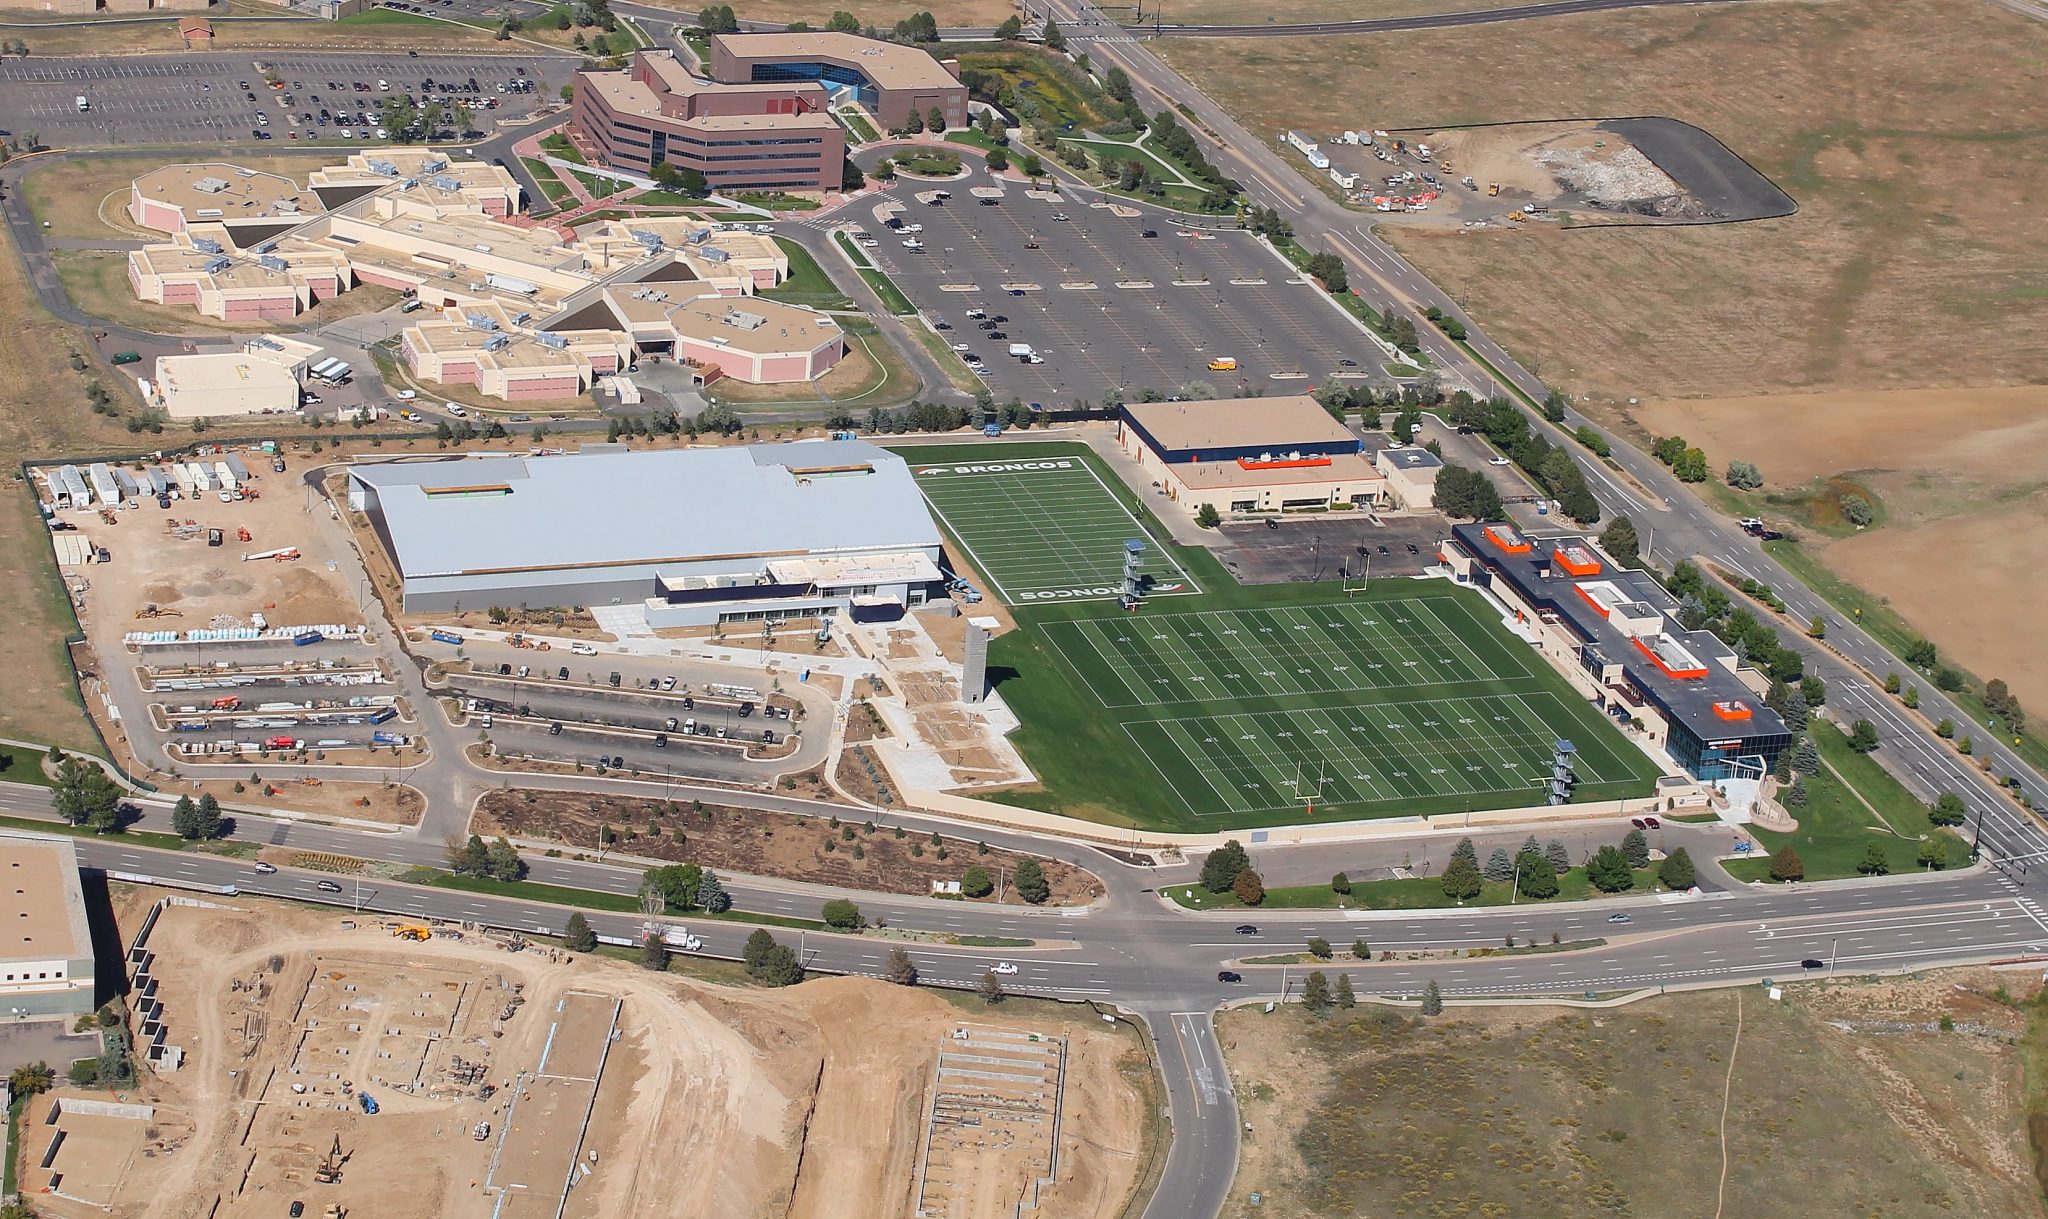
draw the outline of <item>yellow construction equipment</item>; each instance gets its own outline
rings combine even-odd
[[[1501,187],[1499,183],[1495,182],[1489,184],[1487,193],[1489,197],[1496,197],[1500,193]]]
[[[431,938],[431,932],[429,928],[421,926],[407,925],[394,928],[392,934],[396,937],[413,941],[425,941]]]

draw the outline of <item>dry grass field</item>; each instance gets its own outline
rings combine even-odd
[[[1366,20],[1522,6],[1531,0],[1266,0],[1258,4],[1248,4],[1243,0],[1178,0],[1164,7],[1164,22],[1189,25],[1214,24],[1239,25],[1258,22],[1293,23],[1341,20]],[[1136,5],[1098,5],[1106,13],[1119,20],[1134,20]],[[1148,5],[1143,16],[1150,21],[1154,10]],[[1557,0],[1533,0],[1537,3],[1551,3]]]
[[[732,5],[739,20],[784,22],[805,21],[820,29],[836,10],[849,11],[863,23],[886,28],[918,11],[931,11],[940,27],[993,27],[1013,15],[1022,16],[1019,6],[1008,0],[746,0]],[[656,5],[695,13],[703,6],[695,0],[652,0]]]
[[[133,178],[166,163],[162,153],[125,155],[109,154],[57,163],[28,172],[21,180],[22,197],[37,220],[48,224],[45,235],[59,238],[168,240],[168,235],[138,226],[126,212]],[[345,153],[329,149],[328,156],[232,157],[233,166],[285,176],[302,185],[311,171],[345,159]]]
[[[314,46],[332,52],[418,49],[425,44],[420,28],[399,23],[339,24],[310,19],[297,26],[274,22],[246,23],[215,17],[212,50],[246,52],[277,48]],[[175,17],[159,22],[152,21],[62,25],[11,30],[10,37],[22,36],[36,56],[61,56],[174,53],[184,50]],[[431,32],[431,41],[438,49],[473,54],[534,54],[534,47],[525,43],[494,41],[492,31],[439,21]],[[246,15],[275,15],[279,10],[268,4],[245,5]]]
[[[1802,210],[1785,219],[1727,226],[1435,235],[1401,230],[1398,246],[1546,379],[1599,398],[1713,396],[1850,388],[2009,384],[2041,379],[2048,360],[2048,134],[2041,82],[2048,27],[1978,0],[1943,6],[1939,21],[1911,0],[1846,0],[1626,11],[1356,39],[1182,40],[1159,44],[1168,59],[1259,131],[1369,126],[1388,129],[1573,116],[1671,115],[1711,131],[1795,197]]]
[[[1954,1214],[2036,1219],[2044,1213],[2029,1149],[2019,1052],[1992,1037],[1934,1031],[1942,1016],[2016,1035],[2027,1027],[2027,1014],[1949,985],[2030,990],[2026,976],[1959,971],[1927,980],[1793,988],[1777,1003],[1756,988],[1678,995],[1599,1012],[1536,1007],[1457,1010],[1425,1023],[1369,1006],[1317,1020],[1298,1010],[1269,1016],[1245,1007],[1219,1021],[1224,1053],[1249,1128],[1232,1197],[1263,1192],[1266,1219],[1369,1214],[1398,1219],[1618,1215],[1657,1219],[1721,1215],[1784,1219],[1821,1215],[1918,1219]],[[1866,1032],[1853,1021],[1926,1022],[1927,1032]]]

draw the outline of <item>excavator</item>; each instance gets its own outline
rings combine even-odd
[[[432,934],[430,928],[414,925],[403,925],[392,929],[392,936],[411,941],[422,942],[430,939]]]

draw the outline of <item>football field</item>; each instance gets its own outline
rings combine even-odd
[[[924,461],[914,449],[905,452],[921,491],[1001,601],[1012,606],[1115,597],[1121,585],[1126,541],[1144,541],[1140,567],[1153,595],[1200,592],[1154,533],[1107,486],[1080,453],[999,461],[1001,446],[976,452],[976,461]]]
[[[1048,646],[1074,674],[1094,709],[1077,715],[1110,724],[1127,768],[1151,775],[1154,792],[1179,816],[1233,821],[1409,815],[1541,804],[1556,740],[1573,741],[1580,799],[1644,792],[1657,769],[1558,678],[1529,646],[1503,629],[1475,593],[1446,586],[1390,581],[1366,597],[1231,609],[1149,606],[1140,613],[1066,617],[1040,624]]]

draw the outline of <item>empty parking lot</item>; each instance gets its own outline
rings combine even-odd
[[[1032,198],[1011,182],[998,203],[982,203],[970,191],[989,180],[979,177],[946,185],[953,197],[933,205],[915,200],[932,182],[902,183],[890,193],[903,204],[904,231],[889,230],[868,210],[850,217],[879,242],[865,251],[897,283],[950,343],[963,344],[987,362],[986,380],[996,395],[1052,404],[1099,398],[1113,388],[1133,396],[1147,388],[1170,394],[1204,385],[1217,394],[1298,392],[1336,376],[1362,376],[1379,365],[1379,350],[1345,315],[1246,232],[1188,230],[1173,214],[1118,202],[1115,208],[1074,197]],[[1044,363],[1024,363],[1007,355],[1011,343],[1030,343]],[[965,315],[976,307],[1004,319],[987,329]],[[1235,369],[1211,369],[1218,360],[1235,360]]]
[[[576,61],[564,57],[326,54],[299,51],[261,57],[216,53],[111,58],[29,59],[0,63],[0,112],[16,132],[33,131],[44,146],[91,147],[184,142],[257,143],[253,131],[264,130],[278,143],[315,138],[338,139],[344,125],[354,128],[357,143],[375,142],[360,129],[335,120],[340,113],[366,116],[373,128],[380,103],[404,91],[419,97],[423,81],[466,86],[449,100],[471,103],[479,130],[529,115],[539,102],[554,98]],[[522,76],[537,81],[534,92],[497,92]],[[286,87],[270,88],[262,74],[267,69]],[[323,107],[331,113],[328,125],[316,121]],[[377,89],[380,79],[392,86],[389,92]],[[88,109],[80,111],[77,98],[86,97]],[[479,90],[465,90],[472,77]]]

